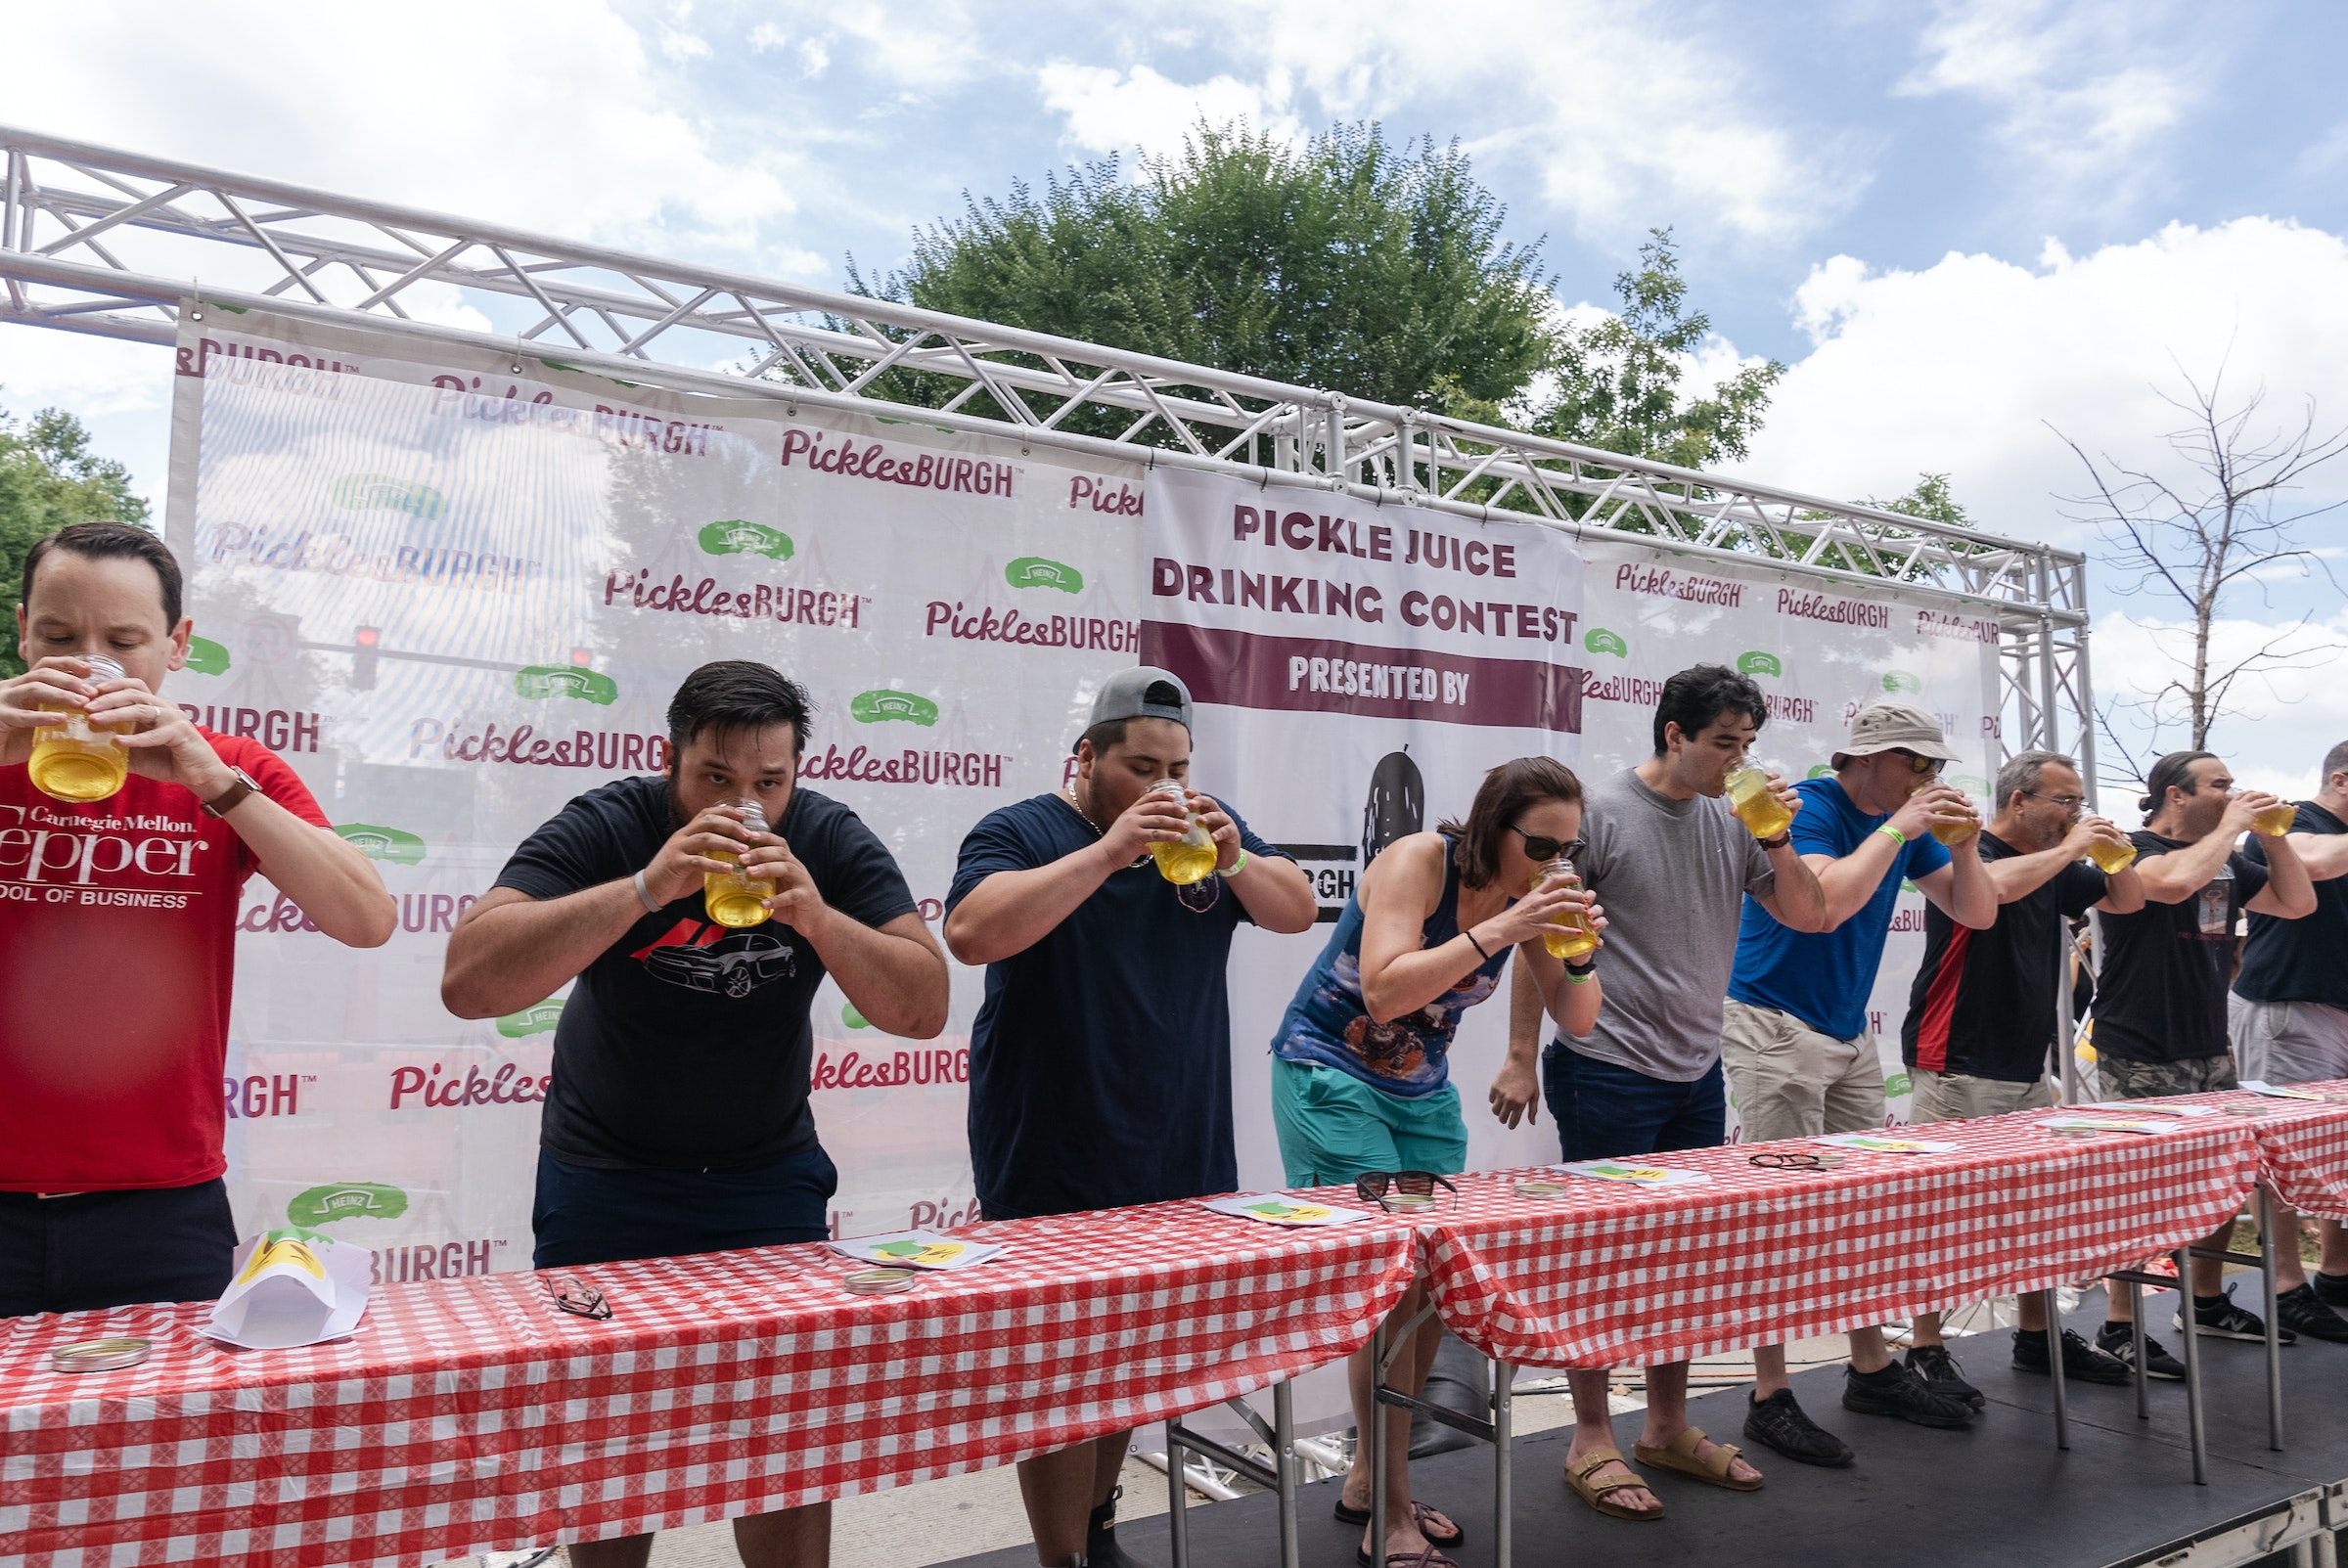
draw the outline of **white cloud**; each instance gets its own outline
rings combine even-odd
[[[751,29],[746,40],[754,53],[767,53],[787,47],[790,37],[786,30],[770,22],[760,22]]]
[[[2341,610],[2276,645],[2291,667],[2243,678],[2234,689],[2227,706],[2235,712],[2212,727],[2209,748],[2228,758],[2240,783],[2293,798],[2305,798],[2320,788],[2321,760],[2329,748],[2348,737],[2348,682],[2341,679],[2348,650],[2348,610]],[[2100,694],[2138,705],[2155,694],[2181,658],[2190,656],[2190,625],[2115,612],[2099,617],[2092,636],[2093,672]],[[2244,618],[2225,618],[2212,624],[2212,664],[2224,668],[2278,639],[2277,625]],[[2131,748],[2145,754],[2187,746],[2190,733],[2174,723],[2155,739],[2131,708],[2113,714]],[[2099,756],[2099,773],[2108,781],[2131,771],[2118,756]]]
[[[2008,154],[2071,194],[2096,183],[2099,200],[2115,203],[2128,197],[2150,164],[2143,156],[2148,143],[2179,125],[2200,97],[2210,62],[2184,60],[2149,43],[2170,8],[2133,1],[2056,6],[2049,0],[1946,0],[1920,37],[1923,63],[1894,89],[1910,97],[1959,93],[1983,101],[1996,112],[1992,134]]]
[[[1037,73],[1045,105],[1064,117],[1068,140],[1085,147],[1175,144],[1198,109],[1317,127],[1341,118],[1433,118],[1458,126],[1468,149],[1491,161],[1524,166],[1584,235],[1617,244],[1652,225],[1678,223],[1689,231],[1781,244],[1812,231],[1851,205],[1866,183],[1852,149],[1830,138],[1801,137],[1728,53],[1649,7],[1600,4],[1598,0],[1463,0],[1432,14],[1412,8],[1293,0],[1269,10],[1225,1],[1195,21],[1223,41],[1225,70],[1195,84],[1172,80],[1145,63],[1121,69],[1056,62]]]

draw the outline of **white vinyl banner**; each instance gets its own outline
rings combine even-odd
[[[1552,754],[1591,779],[1652,754],[1652,715],[1664,679],[1694,662],[1725,663],[1753,676],[1772,714],[1758,755],[1793,779],[1821,774],[1859,707],[1891,696],[1932,709],[1967,760],[1949,770],[1953,783],[1984,798],[1995,717],[1997,622],[1985,605],[1967,612],[1886,589],[1826,589],[1811,575],[1690,557],[1611,536],[1582,536],[1528,521],[1489,520],[1161,469],[1149,475],[1143,657],[1181,673],[1201,704],[1196,773],[1234,781],[1235,800],[1259,833],[1294,849],[1318,883],[1324,923],[1334,919],[1365,862],[1393,837],[1466,815],[1485,769],[1515,755]],[[1329,928],[1302,939],[1243,933],[1232,982],[1242,1185],[1276,1185],[1282,1176],[1270,1118],[1268,1043],[1281,1011]],[[1507,1044],[1507,1000],[1501,995],[1463,1017],[1451,1066],[1468,1125],[1470,1169],[1557,1158],[1551,1128],[1505,1130],[1484,1108]],[[1904,890],[1870,1012],[1896,1116],[1906,1113],[1898,1032],[1921,946],[1923,899]]]
[[[254,736],[287,755],[341,834],[373,855],[400,908],[399,930],[385,949],[353,952],[305,927],[296,909],[256,878],[243,911],[226,1092],[233,1196],[241,1229],[304,1222],[377,1248],[383,1277],[400,1279],[527,1267],[537,1122],[562,996],[490,1022],[456,1020],[437,994],[447,935],[520,840],[579,792],[662,766],[666,703],[685,673],[712,658],[763,659],[808,685],[820,709],[800,780],[852,805],[893,851],[927,919],[938,921],[961,836],[989,809],[1060,785],[1100,678],[1137,657],[1140,470],[1073,467],[913,425],[795,417],[784,403],[693,398],[583,377],[544,363],[417,363],[418,345],[245,317],[191,323],[183,340],[171,539],[190,571],[197,651],[168,693],[211,729]],[[982,988],[958,967],[947,1033],[925,1043],[880,1037],[828,982],[816,1001],[815,1119],[843,1175],[832,1222],[842,1234],[959,1223],[974,1213],[964,1132],[969,1032]]]

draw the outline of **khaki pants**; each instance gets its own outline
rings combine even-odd
[[[1959,1074],[1941,1074],[1919,1068],[1913,1072],[1914,1087],[1910,1120],[1916,1124],[2000,1115],[2021,1110],[2052,1108],[2053,1098],[2045,1078],[2029,1083],[2016,1083]]]
[[[1882,1068],[1872,1036],[1842,1041],[1817,1032],[1789,1014],[1729,999],[1725,1003],[1722,1059],[1746,1142],[1764,1142],[1881,1128],[1887,1116]]]

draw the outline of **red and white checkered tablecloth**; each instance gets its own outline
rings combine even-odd
[[[1184,1204],[985,1226],[974,1232],[1013,1250],[967,1273],[926,1275],[907,1294],[855,1299],[835,1284],[851,1264],[817,1246],[775,1248],[566,1271],[607,1295],[614,1316],[601,1322],[558,1313],[536,1274],[379,1288],[356,1336],[339,1344],[282,1352],[235,1352],[202,1337],[203,1304],[0,1321],[0,1562],[54,1568],[197,1561],[281,1565],[431,1563],[487,1549],[639,1533],[784,1507],[997,1464],[1196,1410],[1340,1357],[1364,1342],[1412,1278],[1417,1239],[1401,1221],[1286,1232]],[[152,1359],[122,1371],[63,1375],[48,1368],[56,1345],[122,1333],[152,1338]]]
[[[2303,1215],[2348,1221],[2348,1103],[2314,1104],[2240,1093],[2202,1097],[2214,1102],[2234,1101],[2255,1104],[2263,1113],[2250,1121],[2259,1149],[2262,1177],[2287,1205]],[[2293,1086],[2316,1093],[2348,1095],[2348,1081]]]
[[[2161,1135],[2064,1139],[2034,1128],[2046,1111],[1912,1129],[1913,1136],[1960,1143],[1950,1154],[1850,1153],[1843,1167],[1811,1173],[1755,1168],[1747,1156],[1762,1148],[1809,1148],[1808,1143],[1743,1144],[1654,1157],[1653,1164],[1707,1172],[1710,1184],[1666,1189],[1565,1177],[1565,1196],[1532,1200],[1514,1195],[1514,1182],[1543,1171],[1461,1179],[1458,1209],[1438,1213],[1436,1233],[1426,1247],[1431,1289],[1452,1331],[1490,1356],[1515,1364],[1585,1366],[1669,1362],[1866,1325],[1988,1295],[2040,1289],[2126,1266],[2207,1233],[2244,1200],[2259,1166],[2253,1121],[2227,1115],[2189,1119]]]

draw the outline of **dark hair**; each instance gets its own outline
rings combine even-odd
[[[2077,773],[2077,763],[2068,756],[2042,749],[2030,749],[2009,758],[1999,770],[1995,784],[1995,810],[2002,813],[2009,807],[2014,793],[2035,793],[2042,781],[2045,768],[2058,764]]]
[[[2348,740],[2343,740],[2331,748],[2325,756],[2317,788],[2319,794],[2328,787],[2331,777],[2335,774],[2348,771]]]
[[[1584,794],[1577,777],[1561,762],[1546,756],[1526,756],[1491,768],[1480,784],[1465,825],[1450,819],[1439,824],[1438,831],[1458,840],[1457,858],[1462,884],[1478,888],[1490,885],[1499,874],[1501,841],[1528,807],[1546,801],[1579,803]]]
[[[1664,683],[1653,720],[1654,755],[1667,755],[1666,723],[1676,723],[1689,741],[1724,713],[1736,713],[1750,717],[1758,728],[1766,725],[1768,715],[1764,696],[1756,682],[1722,665],[1701,664],[1677,672]]]
[[[37,565],[53,552],[61,550],[87,560],[135,559],[146,560],[155,570],[159,580],[161,604],[168,627],[175,630],[183,616],[183,578],[177,560],[159,537],[143,527],[111,520],[97,520],[72,523],[33,542],[23,560],[20,603],[28,607]]]
[[[2199,760],[2215,760],[2215,754],[2202,750],[2170,752],[2157,760],[2145,778],[2146,792],[2138,803],[2146,823],[2164,807],[2168,788],[2173,784],[2190,795],[2197,792],[2197,786],[2190,771],[2191,764]]]
[[[706,730],[730,731],[759,729],[789,723],[794,734],[794,754],[804,756],[815,706],[804,689],[768,665],[754,661],[731,660],[706,663],[692,672],[674,694],[667,711],[671,762]]]

